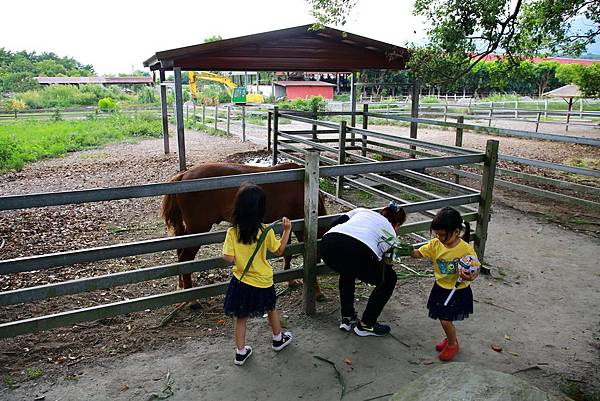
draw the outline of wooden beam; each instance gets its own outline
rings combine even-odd
[[[174,69],[175,83],[176,115],[176,122],[178,146],[179,164],[179,170],[183,171],[187,169],[186,161],[185,148],[184,126],[183,111],[182,79],[181,74],[181,69],[177,67]]]

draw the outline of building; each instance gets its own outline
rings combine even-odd
[[[326,99],[332,100],[336,85],[331,83],[319,81],[273,81],[273,91],[275,99],[286,98],[289,100],[299,98],[306,99],[313,96],[321,96]]]

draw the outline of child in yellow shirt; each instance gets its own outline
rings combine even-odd
[[[440,351],[439,359],[443,361],[451,361],[459,351],[459,346],[453,321],[466,319],[473,311],[473,296],[469,283],[479,275],[479,264],[473,247],[469,244],[470,230],[469,222],[464,222],[459,212],[449,206],[440,210],[432,221],[430,229],[436,237],[418,249],[413,251],[411,256],[417,258],[426,258],[431,260],[434,266],[435,283],[431,291],[427,306],[430,318],[439,319],[446,336],[436,346],[436,350]],[[472,272],[461,269],[461,263],[468,263],[473,267]],[[464,224],[465,230],[461,238],[460,232]],[[452,289],[456,288],[455,292],[451,295]]]

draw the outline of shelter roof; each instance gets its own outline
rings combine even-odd
[[[569,84],[545,93],[544,92],[543,96],[551,97],[572,98],[579,97],[583,97],[577,85],[573,84]]]
[[[331,83],[320,81],[274,81],[273,84],[285,87],[294,86],[319,86],[323,87],[327,86],[331,86],[335,87],[336,85]]]
[[[250,35],[158,52],[144,62],[144,66],[154,70],[171,70],[176,66],[185,71],[198,70],[313,71],[333,72],[342,71],[357,71],[363,69],[388,69],[399,70],[404,69],[409,56],[408,50],[402,47],[327,27],[313,30],[312,24]]]

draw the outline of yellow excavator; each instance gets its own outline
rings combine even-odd
[[[247,93],[246,88],[238,86],[228,78],[222,75],[214,73],[202,71],[202,72],[189,71],[188,73],[190,92],[193,99],[197,100],[197,80],[206,80],[220,83],[224,85],[234,104],[245,104],[247,103],[260,104],[264,102],[264,98],[262,94]]]

